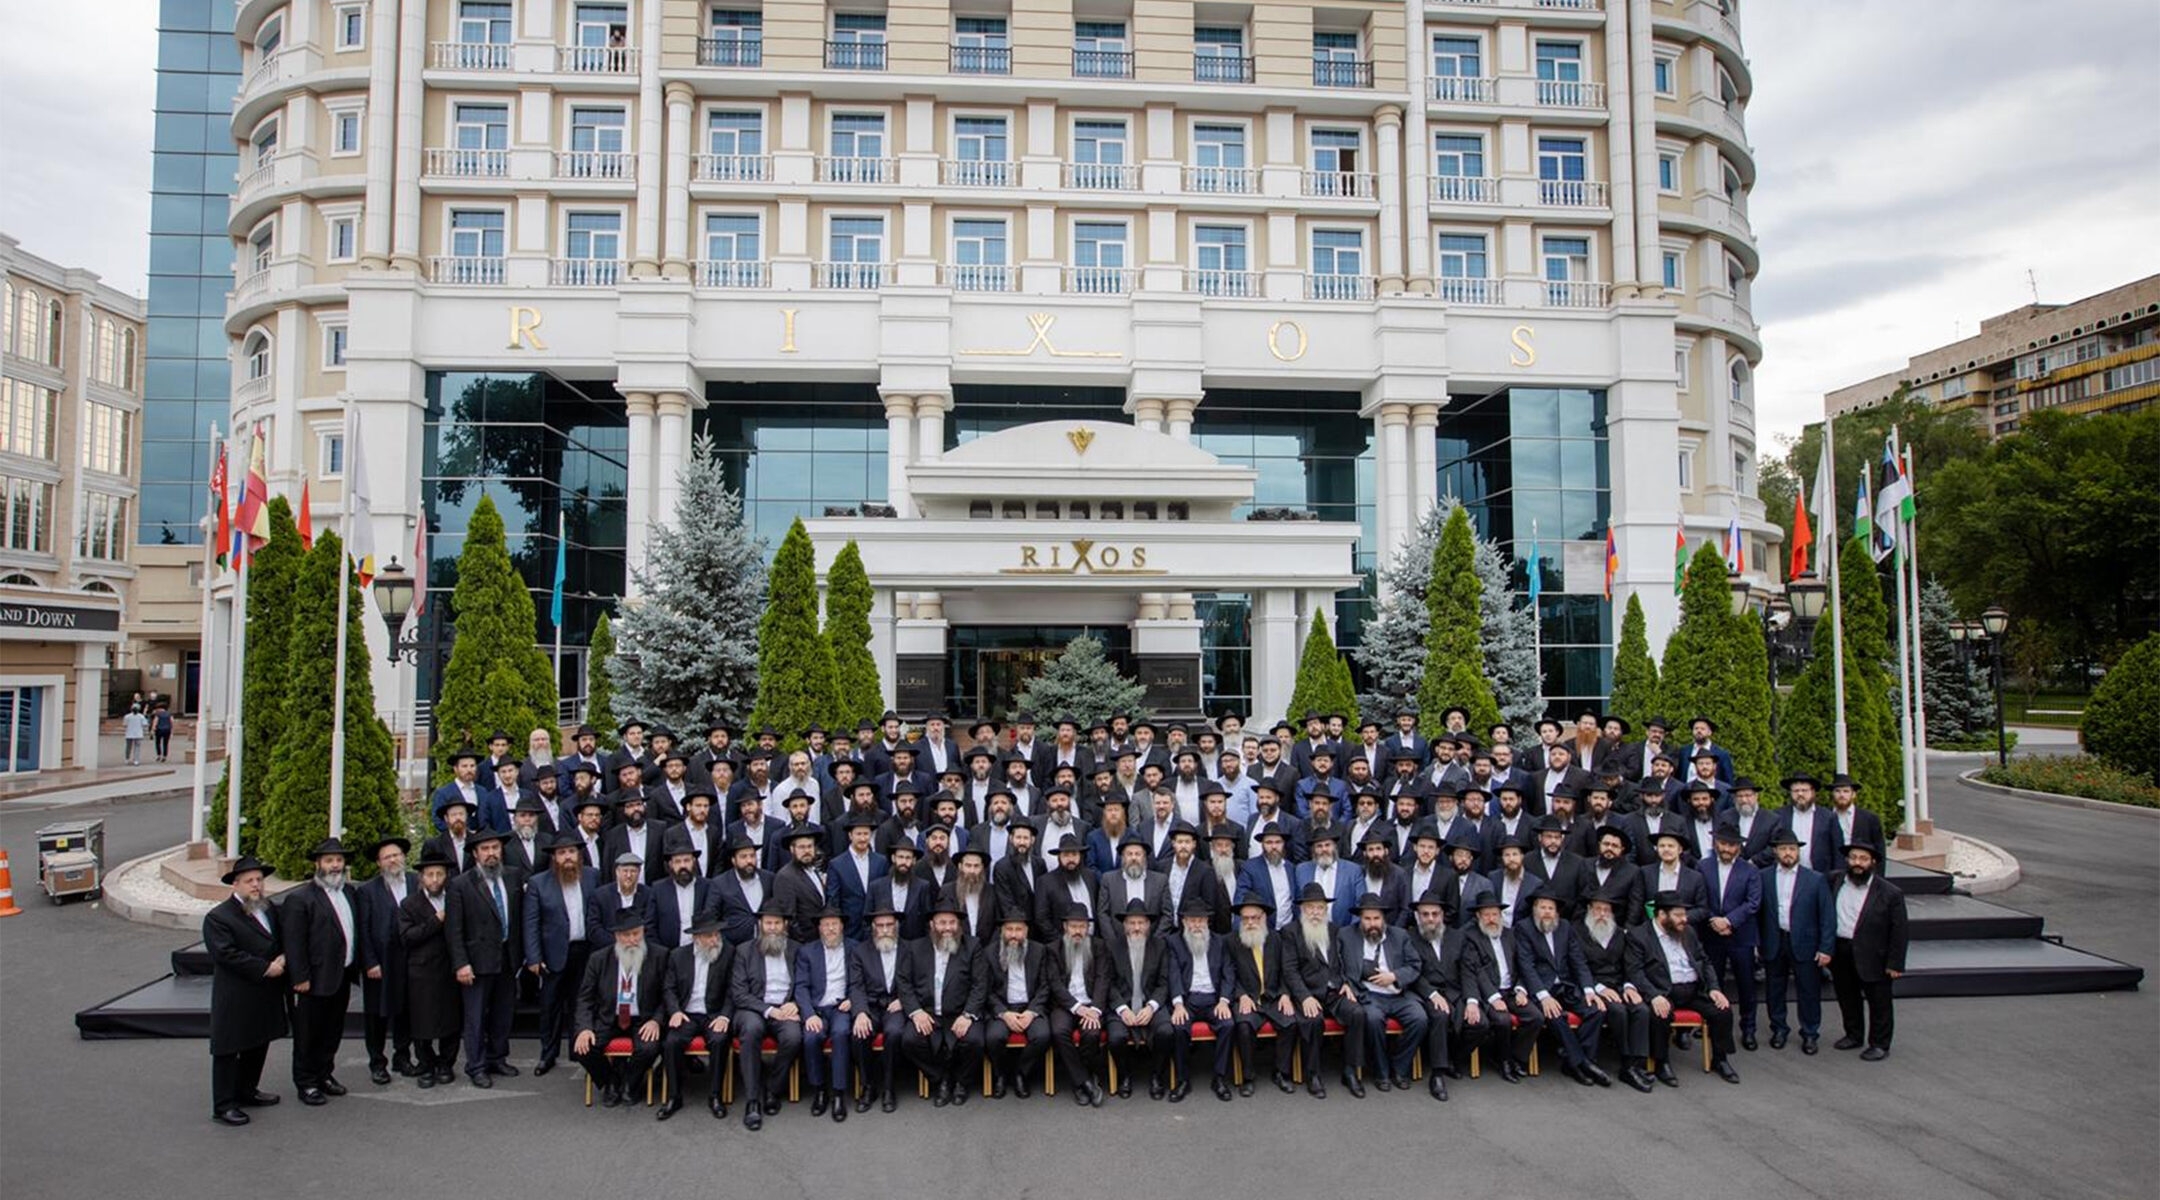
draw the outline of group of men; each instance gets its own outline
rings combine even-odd
[[[1796,996],[1801,1050],[1817,1052],[1824,968],[1834,981],[1847,1047],[1887,1056],[1893,1025],[1890,989],[1905,963],[1905,904],[1883,877],[1883,832],[1850,779],[1786,778],[1787,804],[1767,810],[1698,717],[1684,777],[1657,720],[1644,744],[1624,743],[1625,722],[1585,715],[1596,775],[1572,762],[1581,738],[1541,721],[1542,771],[1520,768],[1503,725],[1483,744],[1450,709],[1443,737],[1423,738],[1411,713],[1384,739],[1369,721],[1349,744],[1329,713],[1248,738],[1234,721],[1188,728],[1114,718],[1088,731],[1065,719],[1041,742],[1033,718],[973,724],[964,749],[934,715],[911,740],[895,713],[846,737],[805,730],[805,749],[783,754],[771,729],[744,745],[717,722],[694,754],[634,721],[604,759],[581,726],[558,759],[541,729],[518,759],[499,733],[486,756],[462,750],[430,806],[438,828],[414,861],[402,837],[364,848],[373,877],[348,883],[348,850],[334,837],[314,848],[312,877],[270,906],[261,862],[241,859],[203,932],[216,964],[212,1046],[215,1119],[246,1124],[269,1042],[291,1029],[298,1098],[312,1106],[346,1093],[333,1068],[352,992],[361,994],[371,1081],[438,1087],[464,1077],[479,1088],[509,1074],[510,1018],[522,1003],[539,1009],[538,1076],[570,1055],[612,1108],[656,1065],[667,1077],[662,1121],[684,1109],[686,1074],[705,1072],[707,1108],[725,1118],[729,1058],[739,1065],[745,1126],[760,1128],[799,1060],[816,1117],[895,1108],[898,1061],[913,1063],[938,1106],[964,1104],[987,1063],[992,1095],[1029,1095],[1047,1054],[1076,1103],[1098,1106],[1142,1080],[1151,1096],[1182,1102],[1193,1088],[1192,1044],[1210,1046],[1209,1089],[1224,1102],[1254,1092],[1261,1040],[1272,1038],[1272,1085],[1324,1096],[1323,1039],[1340,1034],[1340,1085],[1352,1094],[1409,1087],[1420,1055],[1435,1100],[1474,1056],[1519,1083],[1541,1039],[1557,1050],[1560,1074],[1587,1087],[1674,1085],[1675,1031],[1700,1027],[1714,1072],[1737,1084],[1736,1051],[1757,1049],[1759,967],[1773,1050],[1793,1036],[1786,996]]]

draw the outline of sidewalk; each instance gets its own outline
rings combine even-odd
[[[0,803],[34,797],[50,804],[60,793],[67,793],[64,803],[78,803],[191,786],[194,747],[192,719],[177,722],[168,762],[157,763],[151,753],[151,741],[145,740],[139,765],[130,766],[125,763],[125,742],[116,719],[101,723],[98,768],[58,768],[17,776],[0,776]],[[210,747],[209,777],[213,785],[222,770],[222,736],[216,736]],[[94,790],[95,794],[77,798],[77,791]],[[168,781],[176,774],[180,778],[177,784]]]

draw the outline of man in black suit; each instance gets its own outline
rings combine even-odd
[[[722,922],[724,939],[731,945],[740,946],[752,940],[757,934],[757,913],[773,892],[773,876],[759,867],[760,846],[739,833],[730,836],[726,846],[729,868],[713,878],[708,891],[708,908],[716,912]]]
[[[977,1023],[987,987],[976,946],[962,937],[957,907],[942,900],[933,907],[929,935],[903,946],[899,991],[908,1022],[901,1035],[901,1049],[930,1082],[933,1106],[964,1105],[982,1053],[983,1031]]]
[[[1655,1079],[1671,1088],[1679,1085],[1671,1063],[1672,1018],[1677,1009],[1691,1009],[1700,1015],[1707,1028],[1713,1051],[1712,1069],[1727,1082],[1737,1084],[1740,1078],[1728,1059],[1733,1051],[1733,1011],[1727,998],[1715,986],[1708,959],[1688,921],[1689,909],[1677,891],[1659,891],[1654,898],[1655,918],[1629,931],[1628,978],[1650,1007],[1649,1050],[1657,1059]]]
[[[789,913],[777,898],[768,896],[758,911],[756,940],[738,949],[731,978],[731,1006],[744,1088],[744,1126],[753,1132],[761,1129],[764,1117],[779,1113],[781,1087],[803,1046],[803,1014],[794,997],[794,973],[799,945],[788,938]],[[775,1055],[769,1076],[763,1063],[762,1044],[769,1037],[775,1045]]]
[[[515,1000],[516,977],[522,965],[522,881],[504,870],[501,858],[503,832],[491,829],[474,832],[466,843],[473,856],[473,868],[454,878],[447,889],[445,931],[452,966],[462,991],[466,1070],[474,1087],[492,1088],[492,1076],[515,1076],[519,1071],[507,1062],[510,1024]]]
[[[1562,1072],[1583,1085],[1610,1086],[1612,1078],[1596,1064],[1594,1052],[1607,1004],[1599,992],[1572,925],[1563,920],[1556,897],[1535,884],[1527,896],[1526,915],[1517,922],[1515,932],[1517,976],[1524,981],[1548,1028],[1555,1033],[1562,1049]],[[1579,1021],[1579,1027],[1569,1023],[1571,1015]]]
[[[1016,817],[1009,831],[1009,852],[991,868],[991,883],[999,913],[1017,908],[1032,914],[1036,911],[1036,899],[1039,881],[1045,873],[1041,858],[1035,851],[1035,831],[1032,825]]]
[[[788,861],[774,873],[774,893],[789,918],[789,938],[799,943],[815,939],[818,915],[826,906],[825,871],[818,861],[818,844],[822,835],[813,826],[799,825],[788,828],[783,835],[783,845],[789,856]]]
[[[1831,780],[1832,820],[1839,858],[1843,858],[1845,849],[1856,844],[1864,844],[1872,847],[1875,863],[1882,863],[1887,853],[1884,828],[1879,815],[1856,806],[1861,784],[1849,775],[1839,773]]]
[[[1498,1065],[1503,1079],[1514,1084],[1526,1076],[1529,1055],[1543,1028],[1544,1018],[1516,964],[1516,932],[1505,922],[1506,903],[1495,893],[1487,892],[1472,905],[1473,921],[1464,927],[1458,951],[1457,981],[1463,995],[1464,1025],[1485,1025],[1488,1045],[1504,1036],[1508,1038]]]
[[[358,888],[362,926],[360,933],[362,997],[365,1016],[364,1034],[371,1081],[380,1086],[389,1084],[392,1070],[401,1076],[414,1076],[406,982],[407,952],[397,929],[398,909],[415,888],[413,876],[405,869],[409,840],[393,836],[376,844],[369,852],[376,864],[376,875]]]
[[[1117,1095],[1129,1098],[1143,1045],[1151,1067],[1149,1088],[1151,1097],[1160,1100],[1167,1092],[1168,1047],[1171,1039],[1168,997],[1167,952],[1162,939],[1153,936],[1152,918],[1141,901],[1132,901],[1122,919],[1122,938],[1104,947],[1108,956],[1107,1001],[1113,1015],[1105,1021],[1107,1049],[1121,1065]]]
[[[627,1102],[629,1085],[647,1074],[661,1054],[662,1019],[667,1007],[664,990],[668,968],[667,954],[645,942],[645,927],[632,910],[619,910],[614,916],[612,942],[590,954],[578,991],[571,1056],[600,1089],[603,1107],[616,1108]],[[610,1043],[628,1040],[630,1053],[624,1058],[609,1058]]]
[[[1043,945],[1030,940],[1031,914],[1016,911],[1003,914],[994,940],[982,950],[982,967],[985,978],[985,1051],[993,1066],[992,1098],[1002,1098],[1009,1088],[1023,1100],[1032,1094],[1032,1081],[1050,1047],[1050,1027],[1047,1015],[1049,988]],[[1013,1037],[1022,1039],[1018,1050],[1010,1044]]]
[[[1267,892],[1247,891],[1237,900],[1237,927],[1229,954],[1234,973],[1234,1017],[1237,1047],[1245,1076],[1239,1094],[1252,1097],[1259,1070],[1256,1053],[1258,1031],[1264,1026],[1273,1030],[1276,1045],[1272,1082],[1286,1095],[1295,1089],[1289,1069],[1292,1048],[1299,1043],[1301,1022],[1285,981],[1283,944],[1274,931],[1273,904]]]
[[[1801,848],[1800,864],[1829,879],[1842,867],[1836,823],[1829,810],[1816,802],[1819,780],[1810,774],[1799,773],[1783,778],[1780,785],[1787,792],[1789,803],[1776,811],[1774,830],[1787,830],[1793,833]],[[1757,863],[1766,868],[1769,863]]]
[[[1616,907],[1615,915],[1623,927],[1630,928],[1647,919],[1641,870],[1633,862],[1631,836],[1625,826],[1611,825],[1600,830],[1595,841],[1596,856],[1583,880],[1583,900],[1601,892],[1611,894]]]
[[[1789,828],[1779,827],[1771,834],[1772,865],[1761,873],[1760,953],[1763,960],[1772,1049],[1782,1049],[1791,1033],[1785,1004],[1788,981],[1796,988],[1802,1054],[1817,1054],[1821,1017],[1822,970],[1834,962],[1836,913],[1828,880],[1801,863],[1802,849],[1799,839]]]
[[[649,931],[659,951],[669,952],[689,942],[688,929],[700,914],[717,907],[710,881],[701,874],[697,857],[687,841],[674,836],[671,829],[661,844],[667,868],[663,877],[649,888],[652,898],[652,911]]]
[[[1212,930],[1213,911],[1205,900],[1194,900],[1183,908],[1178,928],[1167,930],[1164,939],[1168,953],[1165,969],[1175,1078],[1168,1099],[1178,1103],[1191,1092],[1190,1050],[1197,1024],[1205,1024],[1214,1038],[1214,1058],[1211,1088],[1220,1100],[1231,1101],[1231,1057],[1235,1044],[1232,1031],[1235,979],[1229,963],[1227,940]]]
[[[718,1067],[720,1049],[725,1045],[733,1023],[727,995],[736,949],[724,940],[718,916],[708,912],[690,926],[691,942],[670,952],[662,1005],[667,1015],[663,1046],[668,1101],[655,1116],[665,1122],[683,1107],[682,1068],[684,1058],[695,1040],[704,1039],[710,1079],[707,1106],[716,1119],[725,1118],[729,1109],[722,1099],[723,1072]]]
[[[1592,869],[1583,857],[1566,848],[1566,826],[1560,817],[1548,814],[1537,819],[1532,828],[1536,846],[1525,857],[1525,871],[1542,882],[1544,894],[1552,898],[1558,907],[1560,919],[1567,920],[1576,915]]]
[[[1833,1046],[1841,1051],[1866,1046],[1860,1057],[1871,1062],[1887,1058],[1894,1030],[1893,986],[1905,970],[1909,935],[1905,900],[1900,890],[1876,873],[1879,851],[1874,843],[1855,841],[1845,846],[1846,871],[1836,882],[1832,898],[1837,934],[1830,967],[1845,1034]]]
[[[853,1061],[859,1064],[864,1087],[854,1106],[858,1113],[866,1112],[872,1102],[882,1099],[882,1110],[889,1113],[898,1107],[893,1082],[906,1015],[899,994],[902,943],[900,918],[888,899],[874,896],[869,903],[867,915],[870,937],[851,948],[863,981],[864,1005],[854,1015],[851,1025]],[[873,1078],[867,1069],[875,1040],[882,1039],[882,1078]]]
[[[1333,1018],[1343,1029],[1343,1084],[1353,1097],[1362,1098],[1365,1092],[1359,1075],[1365,1046],[1364,1013],[1350,984],[1350,968],[1345,964],[1332,915],[1334,906],[1319,882],[1307,882],[1299,894],[1297,920],[1282,931],[1286,981],[1302,1022],[1303,1054],[1308,1093],[1320,1099],[1327,1093],[1320,1079],[1320,1042],[1326,1019]]]
[[[1050,989],[1049,1028],[1051,1044],[1063,1068],[1065,1080],[1077,1104],[1100,1107],[1105,1095],[1095,1075],[1101,1064],[1108,1013],[1108,955],[1105,944],[1094,936],[1095,916],[1083,906],[1067,903],[1061,908],[1059,935],[1050,943],[1046,966]]]
[[[344,846],[334,837],[317,844],[308,854],[314,866],[311,879],[284,898],[283,943],[293,994],[293,1077],[301,1102],[313,1107],[326,1103],[326,1096],[343,1096],[347,1090],[334,1076],[335,1056],[343,1035],[352,982],[359,976],[360,911],[346,885]]]
[[[1687,834],[1667,827],[1653,835],[1653,861],[1642,868],[1642,884],[1645,895],[1653,897],[1669,890],[1677,895],[1680,903],[1690,914],[1701,915],[1708,910],[1708,887],[1700,872],[1683,863]]]
[[[438,850],[424,848],[417,863],[418,886],[411,890],[397,912],[397,934],[406,954],[406,1002],[416,1059],[415,1085],[423,1090],[454,1081],[458,1039],[462,1029],[462,989],[456,980],[448,953],[446,931],[448,882],[453,878],[454,864]]]
[[[1427,1018],[1425,1044],[1429,1092],[1436,1101],[1447,1101],[1446,1078],[1457,1077],[1456,1058],[1466,1050],[1483,1043],[1488,1027],[1464,1025],[1464,995],[1458,979],[1463,931],[1453,926],[1440,891],[1430,890],[1413,902],[1408,945],[1416,956],[1417,976],[1414,986]]]
[[[1430,1008],[1417,997],[1420,968],[1408,934],[1393,922],[1393,916],[1383,898],[1369,891],[1356,902],[1357,923],[1341,933],[1342,957],[1364,1018],[1368,1057],[1377,1089],[1408,1088],[1414,1058],[1426,1038]],[[1392,1019],[1402,1031],[1392,1058],[1387,1047],[1387,1026]]]
[[[645,883],[658,882],[665,870],[665,856],[661,851],[664,836],[671,822],[650,819],[650,806],[642,793],[622,793],[614,805],[614,819],[602,837],[602,857],[606,863],[617,863],[625,853],[636,855],[642,865]]]
[[[277,915],[264,895],[263,880],[272,870],[251,855],[243,855],[221,879],[233,893],[204,916],[202,939],[213,964],[209,1046],[212,1059],[213,1121],[238,1127],[251,1122],[245,1108],[275,1105],[279,1098],[258,1088],[270,1042],[286,1035],[287,958],[281,950]]]

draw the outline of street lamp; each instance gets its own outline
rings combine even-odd
[[[1786,586],[1786,594],[1792,611],[1803,629],[1811,628],[1823,613],[1827,597],[1827,586],[1813,571],[1805,571],[1788,582]]]
[[[2009,613],[2000,604],[1992,604],[1981,614],[1980,625],[1986,636],[1990,649],[1991,671],[1998,730],[1998,764],[2007,767],[2007,744],[2002,689],[2002,660],[2004,656],[2004,640],[2009,620]]]
[[[378,572],[371,586],[387,627],[389,647],[386,660],[393,662],[408,661],[417,664],[420,657],[421,643],[417,629],[411,641],[401,641],[401,633],[414,599],[416,590],[413,577],[393,556]]]

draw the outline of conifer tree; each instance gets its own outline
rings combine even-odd
[[[1758,617],[1732,613],[1732,592],[1725,562],[1716,549],[1705,545],[1692,554],[1684,579],[1679,624],[1667,642],[1658,686],[1660,702],[1672,710],[1665,715],[1678,722],[1706,715],[1716,726],[1715,742],[1732,753],[1734,773],[1760,781],[1775,777],[1775,752],[1769,735],[1770,703],[1767,650]]]
[[[1282,716],[1298,724],[1306,713],[1339,714],[1350,720],[1357,714],[1356,699],[1344,659],[1335,646],[1322,609],[1315,607],[1304,644],[1288,712]]]
[[[455,635],[434,711],[435,737],[431,752],[439,781],[451,778],[450,755],[461,747],[480,745],[496,730],[507,731],[516,742],[532,728],[557,729],[559,700],[551,659],[539,646],[536,609],[530,589],[508,555],[503,522],[491,498],[483,495],[470,517],[450,605]]]
[[[1627,721],[1636,736],[1640,736],[1647,720],[1662,714],[1658,706],[1658,668],[1648,649],[1645,618],[1638,595],[1631,593],[1625,609],[1620,639],[1614,656],[1613,683],[1607,711]]]
[[[838,708],[831,649],[820,631],[813,544],[800,518],[794,520],[772,562],[764,613],[758,627],[758,698],[749,723],[751,727],[771,726],[779,732],[782,745],[792,750],[802,744],[801,733],[812,724],[830,721]]]
[[[615,643],[610,615],[604,612],[599,616],[588,643],[586,723],[594,728],[599,746],[612,750],[617,742],[615,727],[618,722],[614,714],[615,691],[610,664],[615,652]]]
[[[861,721],[877,722],[885,706],[877,665],[868,645],[872,634],[869,618],[875,596],[856,542],[851,539],[835,558],[828,572],[825,635],[833,657],[838,705],[832,718],[833,728],[851,730]]]
[[[1046,720],[1073,719],[1085,726],[1118,713],[1128,714],[1141,721],[1153,714],[1144,706],[1145,687],[1120,673],[1107,658],[1101,641],[1083,634],[1069,641],[1064,650],[1014,698],[1015,711],[1035,712]]]
[[[1426,638],[1426,656],[1418,697],[1421,727],[1429,737],[1444,732],[1444,710],[1459,706],[1469,711],[1469,729],[1484,730],[1499,722],[1501,714],[1486,675],[1481,642],[1480,584],[1475,569],[1475,540],[1466,510],[1457,505],[1450,513],[1434,551],[1426,594],[1429,626]]]
[[[1902,757],[1887,660],[1889,617],[1876,567],[1864,538],[1851,538],[1839,552],[1840,598],[1844,633],[1845,687],[1849,773],[1861,784],[1859,804],[1877,813],[1890,831],[1903,824]],[[1812,634],[1812,656],[1780,712],[1779,761],[1784,772],[1813,774],[1826,782],[1835,771],[1834,641],[1827,612]]]
[[[304,555],[289,502],[282,496],[272,498],[267,505],[271,534],[266,544],[254,551],[239,580],[247,590],[247,645],[241,683],[245,693],[240,736],[243,770],[240,849],[244,853],[256,851],[266,779],[283,721],[286,673],[285,649],[290,628],[292,589]],[[209,838],[221,841],[227,822],[226,798],[230,783],[228,762],[226,775],[218,783],[205,828]]]

